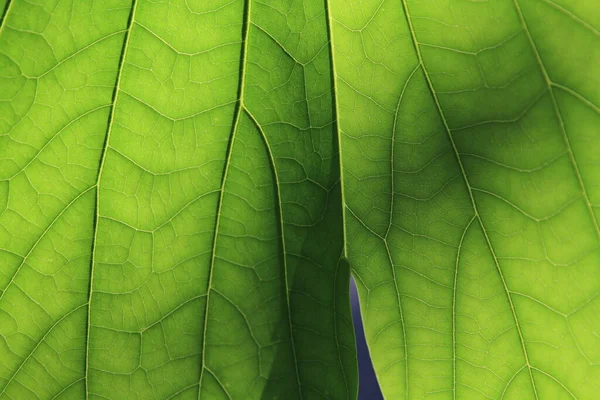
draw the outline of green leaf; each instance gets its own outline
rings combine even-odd
[[[340,121],[347,228],[348,257],[356,272],[369,347],[386,398],[488,399],[592,399],[600,389],[600,277],[600,131],[600,73],[600,8],[597,3],[551,0],[508,0],[487,2],[386,0],[352,3],[352,8],[339,1],[333,6],[336,80]]]
[[[589,1],[548,0],[444,1],[418,0],[306,0],[269,2],[253,0],[0,0],[0,297],[0,398],[350,399],[357,397],[356,356],[347,294],[350,265],[358,282],[367,338],[385,398],[494,399],[594,398],[600,389],[600,131],[600,7]]]
[[[0,36],[1,113],[0,144],[0,398],[160,398],[352,398],[356,396],[356,368],[348,296],[349,267],[338,262],[343,246],[337,136],[333,122],[330,64],[326,17],[321,1],[276,5],[239,1],[12,1],[8,2]]]

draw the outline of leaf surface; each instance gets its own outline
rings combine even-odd
[[[1,93],[0,174],[0,398],[237,398],[353,398],[356,391],[354,340],[349,313],[347,264],[338,262],[343,247],[336,134],[333,123],[326,13],[320,2],[290,3],[273,6],[253,1],[47,1],[36,3],[14,0],[8,3],[0,34]]]
[[[445,1],[413,0],[315,0],[267,2],[255,0],[109,0],[100,2],[0,0],[0,331],[0,398],[356,399],[356,361],[348,298],[349,264],[358,282],[367,340],[383,393],[388,399],[546,399],[592,399],[600,389],[600,225],[600,74],[600,8],[588,1],[547,0]]]
[[[356,272],[370,351],[386,398],[495,399],[595,398],[600,388],[598,341],[600,295],[600,186],[599,151],[600,58],[598,6],[594,3],[545,0],[508,0],[489,2],[386,0],[363,2],[335,2],[333,37],[342,149],[348,257]]]

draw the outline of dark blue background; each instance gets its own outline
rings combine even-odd
[[[359,369],[359,391],[358,400],[378,400],[383,399],[374,371],[365,339],[363,326],[361,318],[357,291],[355,283],[352,278],[350,292],[351,296],[352,312],[355,327],[357,350]]]

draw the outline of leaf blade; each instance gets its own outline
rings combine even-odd
[[[50,238],[62,247],[45,246],[45,253],[35,257],[35,266],[43,268],[62,254],[79,261],[77,284],[43,289],[47,299],[61,292],[75,311],[37,321],[42,332],[32,332],[36,324],[25,321],[35,315],[31,301],[19,298],[13,304],[26,310],[21,321],[10,322],[14,309],[2,298],[2,337],[10,337],[13,332],[30,332],[31,340],[1,363],[1,396],[76,397],[128,397],[161,398],[303,396],[299,390],[329,396],[354,397],[352,331],[337,332],[338,325],[348,327],[349,295],[339,288],[350,272],[338,268],[342,226],[338,217],[336,180],[328,86],[320,69],[328,62],[324,15],[315,2],[280,11],[265,8],[244,26],[253,33],[243,37],[243,1],[201,2],[108,2],[105,6],[122,19],[109,18],[91,3],[48,2],[40,7],[15,1],[20,17],[9,16],[6,27],[21,23],[27,31],[33,23],[22,15],[33,15],[42,26],[49,17],[57,40],[55,51],[15,43],[27,41],[27,33],[3,30],[0,49],[7,59],[20,54],[18,67],[1,67],[8,80],[18,68],[30,68],[10,89],[19,95],[20,85],[32,89],[7,107],[23,104],[8,120],[9,135],[0,140],[44,138],[38,134],[27,136],[23,126],[43,101],[53,101],[46,92],[44,100],[32,95],[34,79],[64,78],[51,95],[58,97],[73,87],[104,91],[104,103],[91,109],[66,109],[70,122],[48,125],[47,141],[34,141],[23,160],[14,158],[16,145],[1,146],[0,167],[2,186],[2,259],[18,264],[46,229],[52,235],[51,220],[39,218],[39,236],[15,243],[10,237],[17,224],[6,218],[17,209],[25,218],[36,219],[32,209],[19,208],[13,181],[37,163],[38,154],[51,164],[59,158],[55,150],[76,151],[73,140],[63,143],[63,133],[77,124],[81,131],[97,129],[93,155],[81,154],[89,162],[88,185],[75,187],[86,191],[85,203],[73,202],[78,215],[63,222],[70,210],[60,211],[80,193],[72,190],[55,211],[42,203],[39,208],[60,223],[61,233]],[[81,59],[92,55],[106,58],[99,66],[106,82],[77,80]],[[97,32],[96,24],[105,29],[90,41],[79,35],[71,53],[58,46],[65,39],[64,32],[75,26]],[[318,39],[304,42],[286,36],[287,25],[274,25],[270,22],[294,14],[290,20],[302,21],[302,11],[313,13],[306,26],[297,23],[293,33]],[[55,362],[59,351],[69,368],[60,372],[50,371],[58,380],[39,373],[39,385],[33,385],[31,372]],[[29,281],[28,293],[41,278],[11,268],[18,282]],[[230,137],[238,100],[242,142]],[[234,163],[233,179],[223,179],[229,142]],[[244,46],[251,52],[252,68],[244,72],[239,56]],[[40,164],[32,177],[37,180],[53,171],[52,165]],[[82,176],[70,166],[61,171],[68,182]],[[286,53],[303,64],[277,66]],[[27,65],[27,58],[38,51],[39,65]],[[261,48],[268,36],[281,47]],[[240,80],[253,81],[240,86],[251,94],[237,96]],[[96,48],[110,42],[115,56]],[[85,328],[83,308],[90,308],[89,328]],[[125,45],[127,51],[120,61],[117,52]],[[294,339],[303,352],[295,357]],[[92,112],[103,113],[90,124]],[[73,257],[62,248],[80,251]],[[81,136],[80,148],[91,144]],[[235,343],[243,353],[230,352]],[[35,195],[25,205],[36,205]],[[63,275],[71,276],[74,265]]]
[[[458,4],[443,3],[433,7],[426,2],[408,1],[402,7],[387,1],[353,5],[353,14],[340,4],[334,7],[339,39],[335,46],[347,57],[339,62],[337,81],[347,89],[339,96],[344,105],[341,118],[348,207],[349,256],[360,282],[361,301],[372,354],[385,395],[395,398],[447,397],[545,397],[552,389],[566,396],[589,397],[575,374],[549,362],[537,339],[542,338],[593,381],[597,381],[596,370],[578,346],[569,318],[540,322],[554,311],[531,311],[536,307],[523,301],[523,293],[551,309],[558,304],[540,289],[551,280],[563,301],[571,297],[584,302],[598,291],[598,280],[589,275],[598,261],[592,202],[585,202],[585,188],[576,174],[577,166],[569,156],[569,143],[563,140],[550,93],[553,89],[545,82],[513,2]],[[537,2],[524,1],[538,27],[545,26],[546,44],[555,67],[581,71],[589,81],[598,78],[586,65],[558,60],[556,49],[568,48],[559,39],[572,30],[568,23],[541,24]],[[597,41],[585,40],[574,46],[591,52],[590,59],[596,59]],[[495,265],[500,278],[486,282],[475,278]],[[568,340],[561,342],[545,333],[539,326],[551,326]],[[513,340],[498,346],[491,338],[505,331]],[[593,123],[588,114],[581,126],[572,125],[574,135]],[[587,279],[586,296],[579,293],[576,282]],[[564,270],[570,263],[581,275],[566,276]],[[580,242],[566,239],[565,229],[568,225]],[[495,323],[485,308],[502,311]],[[586,154],[597,145],[588,135]],[[481,228],[471,226],[472,217],[480,220]],[[483,290],[494,282],[499,292]],[[477,260],[481,273],[467,264]],[[411,74],[422,65],[428,73]],[[408,94],[412,104],[402,102],[403,93]],[[548,29],[559,25],[563,36]],[[471,257],[487,248],[488,256]],[[586,327],[599,323],[597,318],[590,318]],[[546,128],[551,139],[539,135]],[[513,314],[512,328],[505,316]],[[406,336],[398,329],[407,324]],[[469,280],[485,285],[477,288]]]

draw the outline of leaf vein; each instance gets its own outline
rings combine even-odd
[[[524,338],[516,312],[505,278],[481,217],[478,210],[474,196],[472,187],[469,181],[457,147],[446,119],[435,90],[424,63],[421,52],[412,23],[409,9],[406,0],[402,0],[402,3],[405,15],[409,28],[415,51],[420,64],[422,65],[426,82],[446,131],[450,142],[455,154],[457,162],[469,194],[471,202],[475,215],[478,221],[497,270],[503,285],[504,291],[510,307],[517,330],[526,364],[528,368],[531,384],[536,400],[539,399],[532,372],[532,367],[530,363]]]

